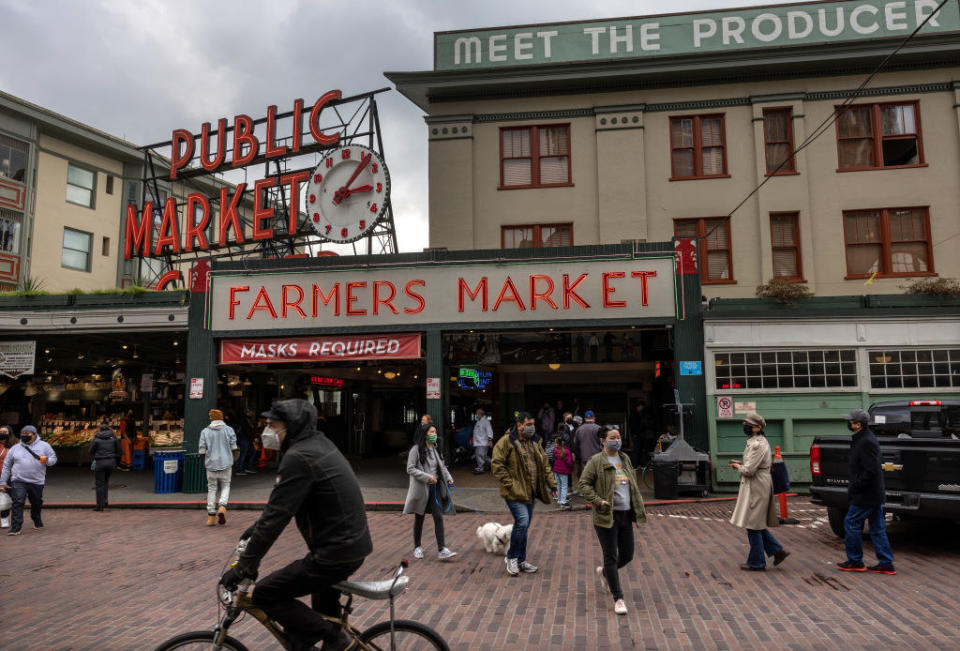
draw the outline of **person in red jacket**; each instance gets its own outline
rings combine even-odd
[[[561,510],[568,510],[571,508],[567,501],[567,495],[570,481],[573,470],[573,458],[572,451],[567,446],[563,438],[559,436],[555,440],[555,447],[553,451],[553,470],[558,488],[558,494],[557,501]]]

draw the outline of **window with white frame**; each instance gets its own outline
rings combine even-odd
[[[90,264],[92,241],[92,234],[87,232],[76,230],[69,228],[64,228],[61,263],[62,267],[86,272],[90,271]]]
[[[804,349],[795,350],[759,351],[761,350],[715,353],[714,357],[716,384],[717,390],[746,389],[798,389],[821,388],[856,388],[857,382],[856,349]]]
[[[86,169],[70,163],[68,169],[66,199],[68,202],[91,208],[94,208],[94,204],[96,172]]]
[[[884,349],[868,351],[871,387],[876,389],[895,388],[960,388],[960,348],[941,349]]]

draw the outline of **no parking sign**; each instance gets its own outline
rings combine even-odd
[[[733,418],[734,416],[733,402],[731,396],[717,396],[717,406],[718,418]]]

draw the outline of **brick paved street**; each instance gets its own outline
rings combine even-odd
[[[451,564],[433,561],[432,524],[426,524],[427,559],[411,564],[411,590],[398,601],[398,616],[431,624],[457,649],[793,648],[798,649],[960,648],[960,550],[957,529],[890,527],[899,575],[845,574],[835,571],[832,563],[843,558],[841,541],[831,534],[823,511],[796,497],[791,504],[803,527],[783,527],[774,532],[793,554],[780,568],[763,573],[744,573],[737,568],[746,556],[745,536],[724,521],[733,505],[729,501],[650,508],[650,522],[640,532],[637,558],[622,576],[630,612],[625,618],[613,615],[609,595],[598,595],[592,568],[598,563],[599,551],[587,512],[535,514],[529,557],[542,568],[537,575],[506,576],[501,558],[484,552],[473,532],[482,518],[462,513],[447,520],[448,544],[461,553]],[[63,508],[46,512],[43,532],[26,527],[21,537],[0,537],[0,591],[3,595],[3,622],[0,645],[4,649],[147,649],[175,633],[213,627],[217,612],[213,584],[240,531],[258,515],[250,511],[231,513],[227,527],[203,528],[203,512],[179,510],[114,510],[102,514]],[[394,563],[410,555],[412,518],[396,513],[369,513],[376,552],[358,573],[363,578],[385,578]],[[265,572],[301,555],[304,547],[291,526],[267,557]],[[275,649],[265,631],[247,618],[231,630],[252,649]],[[368,625],[385,618],[382,603],[360,602],[355,616]]]

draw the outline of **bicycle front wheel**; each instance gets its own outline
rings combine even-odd
[[[214,646],[214,631],[193,631],[176,636],[160,644],[154,651],[171,651],[175,650],[190,651],[212,650],[239,651],[248,651],[247,647],[234,638],[226,636],[221,646]]]
[[[379,623],[364,631],[360,636],[360,640],[372,649],[379,651],[417,651],[425,649],[440,651],[449,651],[449,647],[443,638],[431,628],[418,622],[407,620],[394,620],[393,625],[393,643],[391,639],[391,625],[389,621]]]

